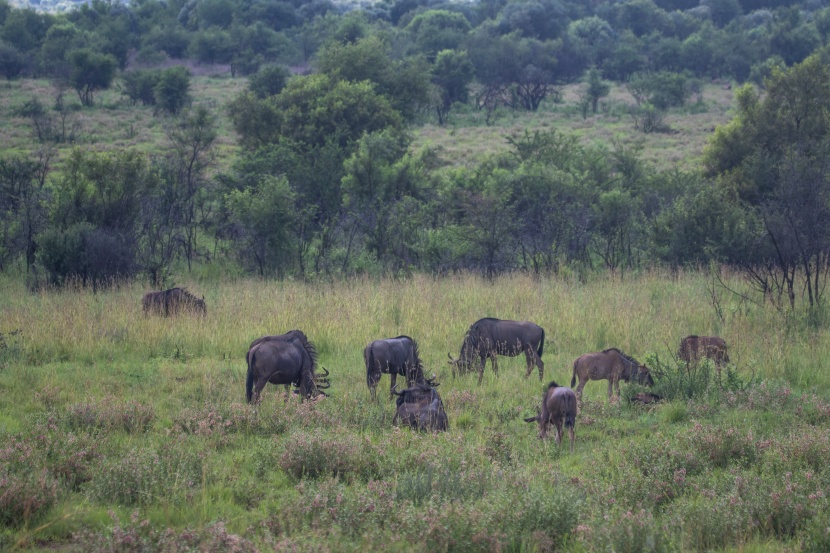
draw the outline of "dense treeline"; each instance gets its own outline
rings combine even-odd
[[[97,2],[58,16],[0,5],[0,70],[6,77],[49,76],[58,91],[53,109],[34,99],[22,107],[43,147],[35,153],[0,158],[0,270],[21,259],[36,282],[61,283],[72,277],[97,285],[115,276],[144,276],[161,285],[175,264],[225,257],[262,276],[335,276],[361,272],[387,272],[475,270],[491,276],[506,271],[554,272],[606,268],[615,272],[662,262],[674,266],[725,263],[740,267],[767,298],[793,307],[801,296],[812,306],[821,305],[830,261],[830,203],[826,161],[830,74],[826,63],[830,10],[819,3],[641,0],[596,3],[545,1],[434,3],[403,0],[347,11],[329,2],[139,1],[126,5]],[[714,134],[701,172],[656,169],[643,161],[637,150],[618,145],[588,146],[561,131],[535,132],[511,140],[511,150],[464,168],[441,167],[434,150],[413,150],[407,129],[428,117],[444,123],[458,103],[470,103],[489,114],[496,109],[534,110],[557,98],[560,85],[584,78],[583,112],[595,111],[611,80],[625,83],[637,103],[632,112],[637,130],[661,131],[663,113],[686,102],[697,79],[715,77],[762,83],[767,93],[763,97],[750,85],[739,90],[737,119]],[[63,92],[74,89],[82,106],[94,106],[96,91],[110,87],[120,71],[122,91],[133,105],[149,106],[166,121],[167,155],[153,156],[131,151],[92,153],[76,150],[54,171],[55,143],[72,143],[73,131]],[[243,148],[230,167],[213,170],[218,113],[190,107],[190,75],[184,67],[151,68],[168,58],[230,64],[234,75],[249,76],[248,88],[225,106]]]

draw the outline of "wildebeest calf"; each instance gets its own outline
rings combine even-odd
[[[448,419],[441,399],[435,387],[427,382],[410,387],[399,392],[393,389],[393,394],[397,395],[396,406],[396,413],[393,419],[393,425],[399,420],[413,428],[424,431],[448,431]]]
[[[612,398],[612,387],[616,392],[616,396],[620,396],[619,380],[627,382],[633,379],[638,383],[649,386],[653,386],[654,382],[648,369],[645,365],[641,365],[637,360],[625,354],[616,348],[610,348],[600,352],[588,353],[581,356],[574,361],[571,388],[575,385],[578,377],[579,383],[575,390],[580,399],[585,385],[589,380],[608,379],[608,399]]]
[[[542,440],[547,438],[548,428],[551,423],[556,427],[555,439],[557,444],[561,444],[563,430],[563,426],[569,429],[570,450],[573,454],[575,437],[575,420],[577,412],[577,402],[575,393],[572,389],[558,385],[555,381],[551,381],[544,393],[542,398],[541,413],[535,417],[525,418],[526,422],[539,421],[539,436]]]
[[[689,335],[681,340],[678,350],[678,357],[688,365],[696,362],[704,358],[711,359],[719,369],[725,364],[730,362],[727,350],[726,342],[721,338],[716,336],[705,336]]]

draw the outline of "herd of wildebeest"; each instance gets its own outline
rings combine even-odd
[[[416,341],[407,335],[371,341],[364,349],[367,383],[372,400],[376,401],[376,389],[383,374],[390,374],[390,395],[396,398],[396,412],[392,422],[427,431],[447,431],[448,418],[437,388],[436,377],[426,378]],[[318,373],[317,351],[302,330],[292,330],[283,334],[262,336],[251,343],[247,352],[246,400],[250,403],[258,404],[266,383],[285,385],[287,398],[290,387],[304,400],[324,397],[330,385],[329,372],[324,368]],[[617,348],[610,348],[603,351],[583,354],[574,361],[570,388],[551,381],[545,389],[537,415],[523,420],[538,423],[540,438],[546,439],[551,423],[556,428],[556,444],[562,444],[563,428],[568,428],[571,452],[574,446],[574,431],[579,399],[587,382],[591,380],[607,380],[609,401],[614,393],[620,397],[619,381],[633,381],[645,386],[655,385],[647,367]],[[448,355],[453,377],[477,371],[480,385],[487,359],[491,359],[493,374],[498,374],[497,355],[515,357],[524,352],[527,366],[526,379],[537,366],[540,382],[544,379],[543,351],[545,340],[545,330],[532,322],[482,318],[471,325],[464,336],[458,359]],[[205,302],[181,287],[147,294],[143,298],[144,313],[168,316],[184,312],[206,315]],[[725,341],[719,337],[690,335],[681,340],[677,354],[679,359],[689,365],[707,357],[719,368],[729,360]],[[661,399],[656,394],[638,394],[633,401],[650,402]],[[407,387],[398,392],[396,380],[399,375],[405,378]]]

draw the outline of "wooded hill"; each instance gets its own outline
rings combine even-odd
[[[681,1],[421,3],[409,0],[350,7],[321,0],[307,2],[205,0],[119,4],[96,1],[60,16],[0,3],[0,72],[9,79],[47,79],[52,97],[33,95],[5,108],[32,129],[26,141],[14,143],[0,159],[0,270],[26,270],[34,286],[76,279],[98,286],[118,277],[141,277],[161,286],[177,265],[221,260],[266,277],[342,276],[357,273],[477,271],[490,276],[509,271],[625,271],[655,265],[729,264],[743,270],[759,292],[784,305],[820,305],[830,258],[830,224],[826,167],[830,11],[820,2]],[[608,91],[624,89],[633,100],[623,113],[631,122],[625,134],[646,136],[671,131],[665,117],[701,106],[701,90],[714,79],[726,88],[736,82],[736,118],[715,132],[700,164],[652,164],[631,141],[587,142],[570,132],[551,129],[513,134],[508,147],[457,165],[442,157],[428,140],[413,146],[413,131],[426,124],[449,125],[465,114],[476,113],[485,126],[507,113],[532,113],[561,107],[565,86],[578,92],[572,105],[585,119],[609,114]],[[164,128],[164,144],[152,149],[83,147],[77,135],[78,114],[107,111],[151,112]],[[192,67],[221,64],[248,83],[225,102],[200,102],[194,96]],[[124,100],[102,106],[100,96],[118,86]],[[240,146],[222,150],[222,164],[215,163],[220,141]]]

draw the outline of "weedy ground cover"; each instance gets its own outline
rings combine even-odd
[[[91,551],[352,551],[370,549],[413,551],[824,551],[830,543],[827,495],[830,491],[830,380],[828,331],[766,307],[720,299],[721,319],[713,309],[706,276],[693,272],[670,275],[656,271],[620,278],[597,277],[584,281],[509,276],[490,282],[469,275],[396,279],[357,278],[336,283],[246,280],[191,282],[188,286],[207,300],[207,317],[144,317],[140,303],[144,285],[126,282],[108,291],[75,290],[28,293],[20,279],[0,279],[0,549]],[[607,401],[605,382],[589,382],[577,420],[575,453],[538,440],[536,427],[521,420],[536,413],[543,387],[535,375],[524,380],[524,358],[501,359],[498,377],[488,363],[481,387],[473,374],[452,379],[446,355],[457,356],[466,327],[482,316],[533,320],[545,329],[545,379],[569,385],[573,360],[582,353],[614,346],[663,370],[655,388],[668,401],[640,407],[625,400],[640,388],[623,386],[623,401]],[[369,399],[361,350],[371,340],[401,334],[417,339],[428,374],[436,373],[450,422],[449,432],[431,436],[391,426],[395,406],[388,396],[388,376],[382,379],[376,404]],[[254,338],[295,328],[302,329],[317,346],[321,365],[331,370],[331,397],[315,402],[286,401],[283,387],[267,386],[260,407],[244,404],[245,352]],[[690,374],[672,358],[681,337],[691,333],[720,335],[727,340],[734,365],[719,376],[706,365],[691,384],[677,375]]]

